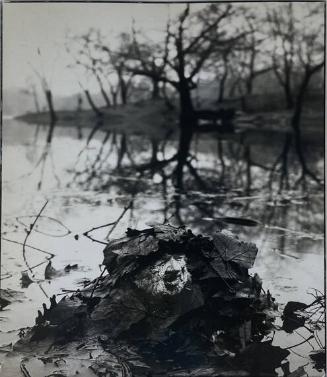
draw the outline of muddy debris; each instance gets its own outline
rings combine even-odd
[[[26,271],[22,271],[24,272],[21,272],[20,284],[22,288],[28,288],[29,286],[29,285],[33,283],[33,281],[29,276],[28,272]]]
[[[248,376],[255,370],[258,376],[275,376],[274,371],[290,352],[274,346],[266,337],[273,329],[277,306],[269,291],[264,293],[259,275],[251,276],[248,270],[253,266],[258,250],[254,244],[241,241],[229,232],[221,230],[212,236],[196,235],[189,229],[167,225],[160,225],[141,230],[128,229],[124,238],[110,241],[104,250],[104,264],[107,274],[102,273],[98,278],[70,296],[65,296],[58,303],[55,296],[51,297],[49,305],[43,304],[43,311],[39,310],[35,324],[25,336],[14,345],[13,357],[19,358],[24,353],[24,368],[34,377],[40,375],[57,375],[61,373],[66,376],[80,375],[113,376],[207,376],[211,375],[228,376]],[[272,362],[258,366],[251,364],[249,354],[274,356],[266,358]],[[46,357],[55,359],[61,353],[63,361],[57,367],[54,362],[44,363],[36,361]]]
[[[0,310],[2,310],[12,303],[19,302],[24,299],[24,294],[21,292],[8,288],[6,289],[0,289]]]

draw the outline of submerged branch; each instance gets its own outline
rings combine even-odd
[[[25,247],[27,247],[34,250],[50,255],[52,257],[53,257],[56,255],[54,254],[44,250],[30,245],[25,243]],[[20,245],[24,245],[23,243],[13,240],[8,239],[4,237],[2,237],[0,238],[8,242]]]
[[[92,241],[95,242],[106,245],[108,245],[108,242],[101,241],[90,236],[89,233],[93,232],[93,231],[111,226],[112,227],[109,231],[106,237],[106,239],[108,239],[122,218],[125,214],[131,207],[133,203],[133,201],[132,199],[129,203],[123,210],[119,217],[115,221],[105,224],[95,227],[94,227],[87,231],[83,233],[83,235]]]
[[[30,226],[30,229],[26,229],[26,236],[23,243],[23,258],[28,269],[32,272],[32,270],[29,265],[26,259],[26,244],[27,240],[31,233],[34,227],[42,213],[48,203],[48,200],[47,200],[35,218],[33,222]]]

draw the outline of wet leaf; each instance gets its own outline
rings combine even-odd
[[[265,372],[266,373],[273,373],[276,368],[280,366],[282,361],[288,356],[290,352],[277,346],[273,346],[269,341],[265,342],[255,343],[251,344],[244,349],[237,358],[237,360],[245,369],[249,371],[256,372],[257,374]]]
[[[5,353],[11,352],[13,349],[13,347],[12,343],[8,343],[10,344],[1,345],[0,348],[0,352]]]
[[[73,370],[65,368],[72,363],[74,353],[80,357],[84,353],[83,363],[96,375],[143,376],[153,367],[153,358],[158,359],[154,372],[162,371],[164,375],[215,376],[245,376],[254,370],[247,360],[270,358],[277,364],[288,352],[264,343],[251,343],[270,331],[274,317],[265,313],[266,308],[271,312],[271,296],[261,294],[261,279],[249,276],[247,267],[253,264],[257,251],[256,246],[239,241],[227,232],[216,233],[214,240],[208,236],[196,235],[184,228],[158,225],[144,230],[129,229],[126,237],[111,242],[104,250],[104,263],[109,274],[99,277],[82,289],[63,299],[57,304],[54,296],[50,300],[50,309],[43,303],[43,313],[39,310],[35,325],[20,341],[22,351],[34,344],[37,350],[49,348],[49,343],[60,344],[60,350],[70,353],[69,362],[46,372],[42,370],[42,376],[57,372],[68,371],[68,377]],[[90,338],[95,336],[102,349],[108,350],[100,356],[93,350],[98,348],[88,347]],[[219,366],[206,361],[208,356],[219,359]],[[131,352],[121,348],[121,341],[128,348],[133,348],[134,357],[130,357]],[[241,349],[243,350],[239,356],[240,368],[234,361]],[[258,282],[257,295],[253,291],[253,282]],[[49,350],[47,357],[53,356],[53,350]],[[51,276],[53,266],[47,266]],[[118,356],[112,352],[114,345]],[[223,360],[233,360],[233,365]],[[27,362],[26,369],[32,365]],[[189,371],[183,369],[186,364]],[[267,370],[262,367],[263,373]]]
[[[78,268],[78,264],[75,264],[71,265],[69,264],[65,266],[64,269],[65,272],[70,272],[72,270],[77,270]]]
[[[291,301],[286,304],[286,305],[284,309],[282,317],[283,323],[282,329],[288,333],[292,333],[295,330],[301,327],[305,324],[305,317],[304,317],[300,315],[300,311],[301,311],[307,308],[307,304],[302,303],[302,302]]]
[[[24,298],[24,294],[22,292],[16,291],[8,288],[6,289],[0,289],[0,310],[4,309],[7,306],[15,302],[19,302],[20,301]]]
[[[142,235],[138,236],[130,237],[126,237],[116,240],[110,241],[106,248],[106,252],[111,252],[120,256],[126,256],[135,255],[133,256],[141,255],[145,256],[157,251],[158,249],[158,241],[151,235]]]
[[[28,288],[30,284],[34,283],[33,282],[33,281],[29,276],[28,272],[27,271],[23,271],[22,273],[21,271],[21,287],[24,288]]]
[[[55,277],[60,275],[60,272],[55,269],[52,265],[52,263],[53,262],[49,261],[45,269],[44,275],[47,280]]]
[[[192,231],[186,231],[185,228],[181,227],[177,228],[172,226],[168,224],[167,224],[156,226],[152,229],[154,229],[155,235],[159,240],[167,242],[172,242],[176,243],[181,242],[184,240],[184,236],[187,234],[192,235]]]
[[[319,349],[321,350],[314,351],[309,354],[311,355],[309,355],[314,365],[315,366],[313,367],[319,371],[325,370],[326,366],[326,350],[324,349]]]
[[[244,226],[255,226],[259,225],[259,222],[255,221],[256,220],[246,218],[230,217],[222,217],[218,219],[226,223],[231,224],[239,225]]]
[[[303,377],[308,376],[308,375],[305,370],[303,366],[299,367],[295,370],[286,376],[287,377]]]
[[[218,251],[224,262],[228,262],[232,261],[238,264],[242,267],[247,269],[252,268],[257,254],[258,250],[255,244],[241,241],[226,232],[219,232],[214,235],[213,240],[215,246]]]

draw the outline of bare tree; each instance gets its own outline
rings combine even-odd
[[[229,50],[225,65],[227,68],[229,77],[225,77],[228,82],[229,94],[230,97],[234,97],[236,92],[244,100],[248,96],[252,94],[254,89],[254,83],[257,78],[273,69],[271,62],[267,59],[267,55],[264,51],[263,47],[269,36],[263,34],[262,32],[264,20],[254,9],[246,7],[247,8],[242,7],[238,9],[241,14],[241,21],[245,32],[244,37],[239,43],[235,45]]]
[[[272,59],[273,69],[276,76],[285,93],[286,106],[287,110],[293,108],[294,103],[292,82],[294,77],[294,65],[296,37],[297,30],[295,28],[294,5],[290,2],[282,5],[278,8],[275,6],[267,12],[267,20],[270,28],[269,32],[274,42],[274,49],[272,52]]]
[[[97,46],[98,50],[106,53],[108,59],[101,61],[108,66],[111,66],[113,70],[117,76],[118,86],[118,91],[115,93],[119,93],[121,101],[123,105],[127,104],[130,91],[132,87],[132,81],[134,74],[127,67],[126,62],[126,58],[129,54],[131,43],[131,36],[127,33],[121,33],[118,37],[119,43],[119,47],[116,49],[110,48],[110,46],[106,45],[103,39],[99,39]]]
[[[168,46],[169,40],[169,34],[170,22],[168,19],[166,36],[163,44],[152,42],[145,38],[141,31],[136,31],[135,24],[133,21],[132,34],[132,39],[130,47],[127,49],[128,53],[125,57],[129,63],[127,68],[136,75],[143,75],[147,77],[151,80],[152,87],[152,91],[151,95],[153,100],[160,97],[159,83],[162,81],[162,77],[164,76],[169,52]]]
[[[231,4],[212,4],[197,12],[191,14],[190,7],[188,3],[185,8],[178,17],[169,24],[166,31],[165,45],[168,47],[167,56],[165,60],[165,70],[156,75],[156,79],[172,86],[178,92],[179,96],[180,120],[179,118],[180,134],[178,154],[178,162],[176,170],[177,181],[177,185],[181,187],[183,178],[183,169],[187,161],[190,146],[194,130],[197,126],[197,122],[191,92],[196,86],[196,82],[197,76],[211,55],[220,48],[225,48],[240,38],[240,35],[228,35],[227,28],[229,18],[233,15],[233,10]],[[138,71],[138,73],[151,77],[155,76],[153,72],[143,68]]]
[[[23,89],[22,92],[24,94],[28,95],[28,96],[32,95],[36,112],[38,113],[41,111],[40,107],[39,100],[37,92],[36,84],[35,83],[31,77],[29,77],[26,81],[26,83],[27,89]]]
[[[245,94],[248,95],[252,94],[254,81],[259,76],[272,70],[272,65],[264,59],[262,52],[262,46],[268,37],[260,35],[260,30],[262,26],[261,20],[258,16],[253,13],[245,14],[246,27],[248,31],[247,35],[244,41],[243,54],[244,59],[242,64],[242,58],[240,61],[244,68],[242,77],[245,85]]]
[[[272,57],[275,73],[284,89],[288,108],[292,107],[293,111],[291,123],[294,134],[295,146],[302,169],[301,180],[307,175],[318,182],[321,182],[310,170],[307,165],[304,155],[302,144],[301,128],[300,126],[304,103],[306,93],[313,75],[320,71],[324,66],[324,28],[323,3],[307,3],[297,4],[297,8],[294,3],[280,4],[281,10],[273,9],[267,14],[275,44]]]
[[[222,52],[221,57],[218,61],[219,61],[219,66],[218,64],[216,78],[218,82],[218,93],[217,102],[219,103],[223,102],[225,96],[225,92],[226,84],[230,71],[230,58],[232,47],[233,46],[229,46],[229,48],[228,48]]]
[[[49,111],[51,124],[53,124],[56,122],[57,118],[56,114],[54,109],[52,92],[50,87],[49,80],[45,72],[42,71],[42,68],[39,70],[32,66],[32,68],[36,76],[39,80],[43,93],[44,91],[46,101]],[[42,56],[40,48],[38,48],[37,51],[38,56],[40,57]]]
[[[176,169],[177,185],[181,187],[183,179],[183,167],[191,165],[186,163],[194,130],[197,126],[197,119],[193,104],[191,92],[196,86],[196,82],[199,74],[212,54],[217,51],[222,51],[243,37],[244,33],[235,33],[235,30],[231,30],[229,21],[234,12],[233,7],[229,4],[211,4],[196,12],[191,13],[190,4],[187,4],[184,9],[176,19],[168,22],[162,45],[145,43],[141,42],[139,34],[133,25],[132,38],[128,39],[125,35],[125,47],[120,49],[115,56],[123,56],[127,69],[135,75],[144,75],[153,81],[153,97],[157,97],[159,83],[162,82],[165,89],[168,84],[178,93],[180,114],[179,118],[180,134],[178,153],[178,161]],[[113,52],[107,47],[102,48],[112,56]]]
[[[81,35],[67,36],[66,49],[73,59],[74,63],[70,66],[74,67],[78,66],[83,68],[86,74],[90,74],[94,78],[98,85],[106,107],[111,107],[111,102],[104,85],[104,74],[102,56],[97,53],[96,47],[100,37],[100,33],[97,29],[90,28],[87,33]],[[84,91],[92,109],[96,106],[92,99],[90,103],[91,96],[88,90],[84,88]]]

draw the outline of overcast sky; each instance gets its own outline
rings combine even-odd
[[[59,4],[39,3],[4,3],[3,8],[3,63],[4,89],[14,87],[26,87],[26,80],[29,76],[33,77],[32,65],[37,69],[43,69],[49,78],[51,76],[51,86],[55,94],[70,94],[80,90],[77,83],[76,76],[66,67],[69,61],[64,45],[66,32],[70,29],[74,33],[84,33],[91,27],[98,28],[112,39],[119,33],[125,31],[130,32],[132,17],[135,19],[136,25],[141,25],[144,29],[153,31],[163,29],[169,13],[173,16],[178,13],[183,5],[147,4],[97,4],[85,3],[73,4],[63,3]],[[37,51],[39,47],[43,57],[38,56]]]
[[[26,81],[28,77],[36,78],[32,67],[39,71],[45,73],[50,82],[54,95],[69,95],[80,91],[77,77],[72,70],[67,68],[70,59],[65,49],[65,36],[68,30],[77,34],[84,33],[91,27],[99,29],[113,42],[118,34],[122,32],[130,32],[133,17],[137,27],[141,27],[149,35],[164,30],[168,15],[174,18],[185,6],[184,4],[169,4],[111,3],[3,3],[3,83],[4,91],[8,88],[26,87]],[[254,9],[258,12],[263,12],[266,4],[254,3]],[[192,4],[192,10],[204,6],[199,4]],[[303,3],[295,3],[300,11]],[[41,58],[37,52],[39,47],[42,55]],[[91,91],[99,90],[94,86]]]

